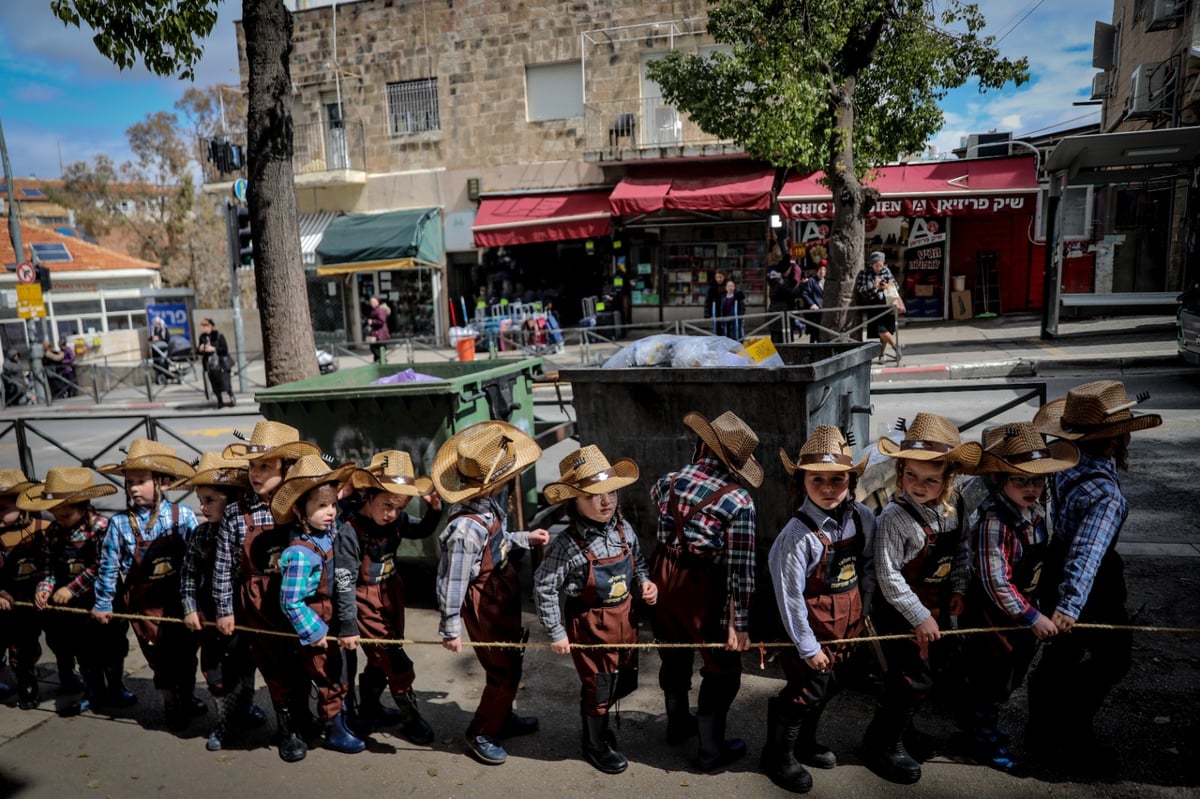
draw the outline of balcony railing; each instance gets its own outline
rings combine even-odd
[[[363,122],[358,121],[342,123],[300,123],[294,125],[293,171],[299,181],[321,183],[326,176],[332,182],[345,182],[347,173],[366,173],[366,147]],[[230,132],[224,139],[201,138],[200,151],[204,157],[202,167],[205,184],[229,182],[246,175],[245,131]],[[240,147],[239,153],[235,154],[231,147]]]
[[[683,154],[684,150],[712,148],[721,151],[740,152],[741,148],[702,130],[685,115],[656,97],[602,102],[590,102],[585,105],[585,153],[600,160]]]

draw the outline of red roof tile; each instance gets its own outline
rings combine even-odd
[[[54,272],[134,269],[160,269],[159,265],[70,236],[59,233],[55,230],[22,222],[20,226],[24,252],[21,259],[15,258],[13,247],[5,226],[4,234],[0,236],[0,264],[14,264],[31,258],[30,245],[36,243],[63,243],[74,259],[69,262],[53,262],[42,264]]]

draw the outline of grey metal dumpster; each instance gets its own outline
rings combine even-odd
[[[694,440],[681,420],[688,411],[697,411],[711,418],[730,409],[752,426],[761,441],[757,454],[765,472],[763,487],[752,491],[756,501],[761,544],[771,541],[794,510],[787,492],[787,477],[777,453],[783,447],[793,458],[814,424],[833,424],[853,431],[858,453],[869,443],[870,364],[879,351],[877,343],[789,344],[778,348],[786,366],[775,368],[676,368],[642,367],[617,369],[573,368],[560,370],[560,378],[571,383],[580,444],[596,444],[611,458],[632,457],[642,472],[638,482],[622,492],[622,509],[647,546],[653,541],[657,514],[649,499],[650,488],[660,475],[679,469],[690,461]]]
[[[434,381],[373,385],[374,380],[404,371],[408,364],[374,364],[260,390],[255,397],[265,418],[295,426],[302,434],[340,462],[353,460],[364,466],[375,452],[386,449],[409,451],[419,474],[427,474],[438,449],[452,434],[479,421],[497,419],[509,422],[534,436],[535,430],[531,384],[544,371],[541,358],[518,360],[491,360],[414,364],[414,371],[440,379]],[[404,541],[398,554],[401,558],[435,562],[438,553],[436,536],[419,541]],[[536,482],[532,468],[522,476],[523,514],[528,519],[536,507]]]

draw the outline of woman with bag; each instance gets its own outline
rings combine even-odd
[[[233,360],[229,353],[226,339],[215,327],[214,321],[210,318],[206,318],[201,321],[201,334],[198,341],[197,350],[202,356],[203,366],[216,399],[217,409],[224,407],[223,394],[229,395],[228,404],[231,408],[237,404],[231,388],[231,372]]]

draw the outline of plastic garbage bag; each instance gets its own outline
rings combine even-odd
[[[754,365],[754,361],[749,356],[743,346],[735,340],[719,336],[682,336],[675,346],[672,367],[745,367]]]
[[[603,368],[627,368],[637,366],[671,366],[676,342],[683,337],[674,335],[655,335],[638,340],[626,346],[613,355],[603,364]]]
[[[411,367],[401,372],[379,378],[373,381],[370,385],[378,385],[410,383],[434,381],[440,380],[440,378],[416,372]]]

